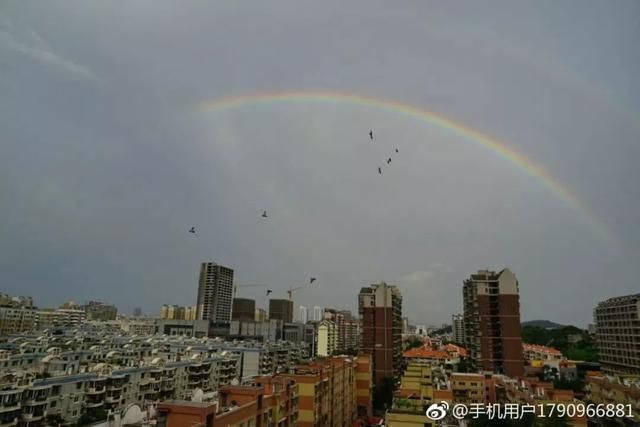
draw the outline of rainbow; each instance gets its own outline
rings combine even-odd
[[[263,93],[224,97],[202,103],[197,106],[196,111],[220,112],[239,109],[249,106],[262,105],[301,103],[341,104],[371,108],[414,119],[450,132],[469,142],[485,149],[509,162],[523,172],[542,183],[546,187],[585,218],[593,230],[602,238],[606,240],[612,240],[612,236],[605,224],[600,221],[571,191],[556,180],[541,166],[532,161],[500,141],[437,113],[394,101],[354,94],[322,91]]]

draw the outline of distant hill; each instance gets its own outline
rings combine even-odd
[[[536,327],[546,329],[557,329],[565,327],[565,325],[560,324],[547,320],[534,320],[530,321],[522,322],[521,325],[523,327],[529,326],[530,327]]]
[[[571,325],[565,326],[558,325],[553,322],[539,320],[531,322],[524,322],[522,328],[522,339],[523,343],[551,346],[561,351],[568,359],[575,360],[582,360],[590,362],[597,362],[598,358],[597,349],[594,341],[587,331],[581,329]]]

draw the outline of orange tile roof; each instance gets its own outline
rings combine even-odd
[[[449,352],[456,352],[462,357],[466,357],[467,355],[467,351],[465,348],[452,344],[447,344],[440,349]]]
[[[561,355],[562,353],[558,350],[554,348],[541,345],[523,343],[523,349],[526,350],[536,351],[551,354],[557,355]]]
[[[420,358],[441,359],[448,359],[448,354],[443,351],[433,350],[425,348],[416,348],[407,351],[403,353],[403,356],[409,358]]]

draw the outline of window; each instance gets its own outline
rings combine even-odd
[[[50,408],[52,408],[56,407],[57,403],[57,401],[53,400],[52,400],[49,405]]]
[[[72,414],[73,417],[76,417],[78,413],[77,409],[76,411],[75,409]]]

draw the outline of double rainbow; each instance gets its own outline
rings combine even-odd
[[[198,106],[197,111],[219,112],[240,109],[250,106],[261,105],[302,103],[341,104],[371,108],[411,118],[448,131],[459,136],[464,140],[481,147],[506,160],[528,175],[539,181],[553,193],[579,213],[589,224],[592,229],[602,238],[606,240],[613,240],[612,235],[605,224],[600,221],[570,190],[555,179],[542,167],[495,138],[490,137],[442,115],[399,102],[348,93],[319,91],[264,93],[225,97],[206,102]]]

